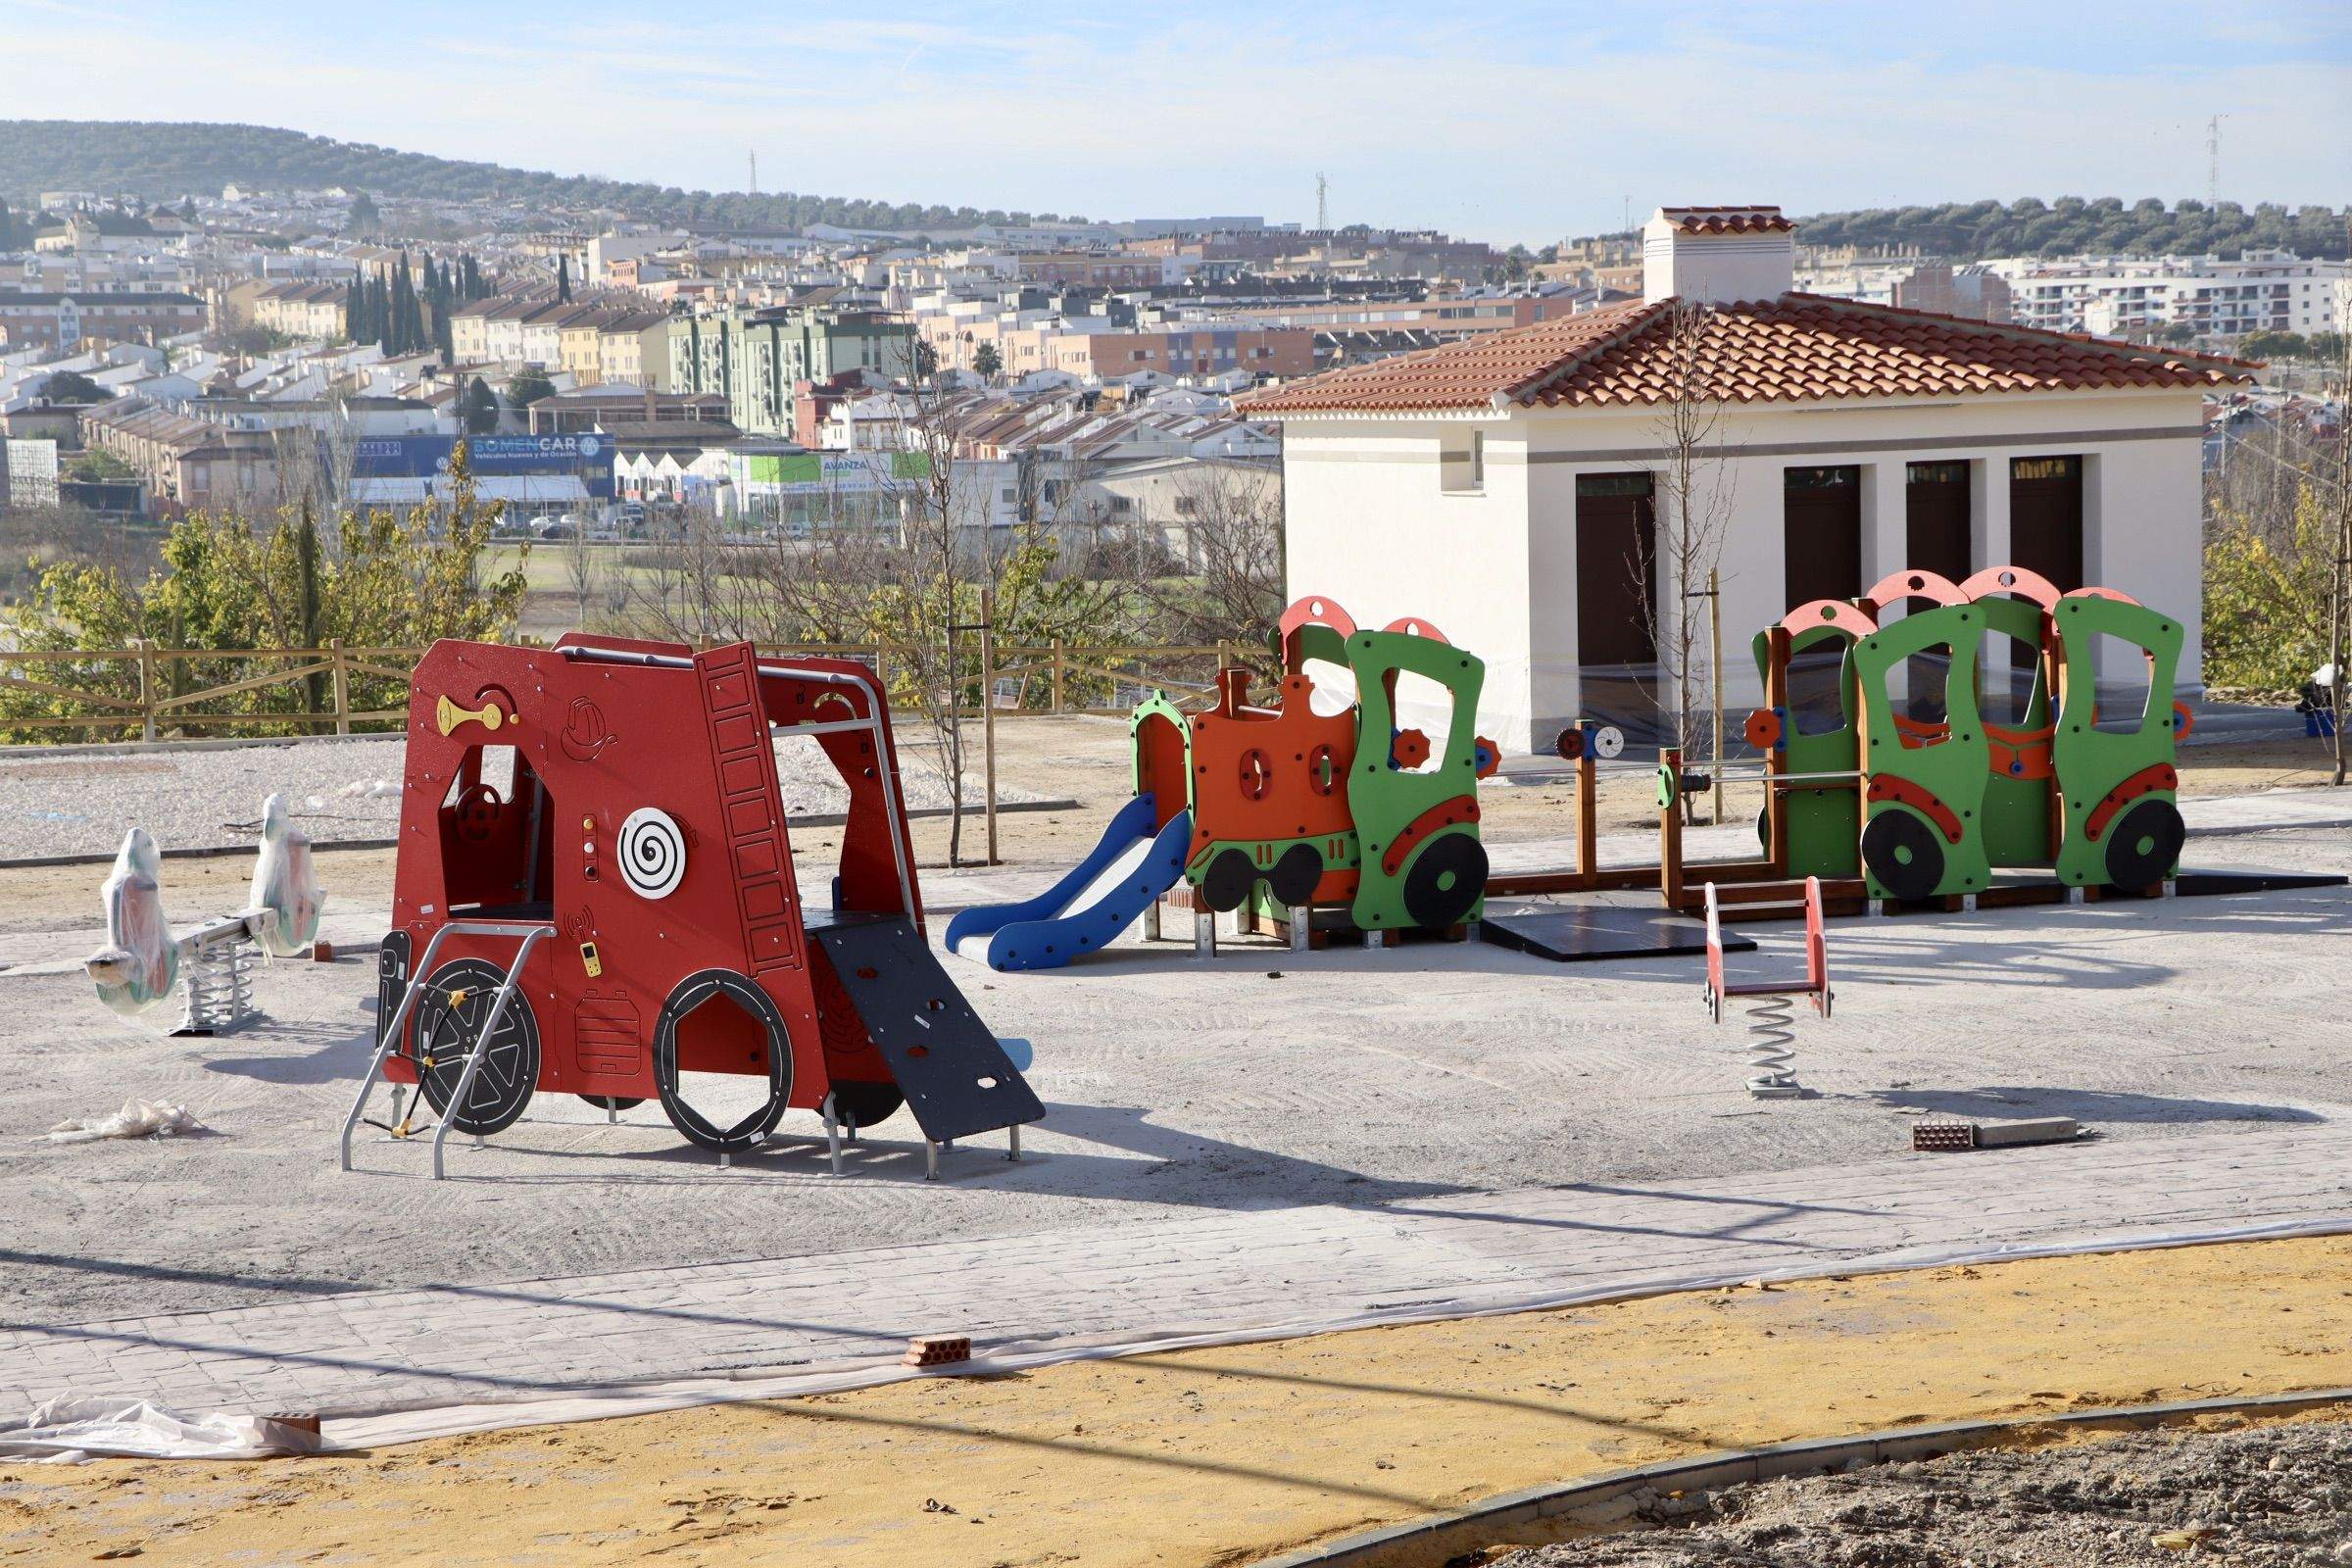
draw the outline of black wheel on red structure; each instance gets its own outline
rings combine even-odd
[[[1873,817],[1861,835],[1862,858],[1872,877],[1894,899],[1912,903],[1933,896],[1943,877],[1945,855],[1936,835],[1925,819],[1907,809],[1887,809]]]
[[[431,1108],[457,1131],[471,1136],[489,1136],[507,1128],[521,1116],[537,1085],[541,1060],[540,1033],[528,999],[517,985],[488,1039],[476,1045],[507,973],[489,960],[467,957],[448,961],[427,978],[416,1007],[415,1031],[407,1048],[417,1067],[420,1093]],[[479,1050],[481,1060],[461,1105],[452,1106],[469,1053]]]
[[[766,993],[751,980],[729,969],[706,969],[681,980],[662,1004],[655,1028],[653,1061],[656,1086],[665,1114],[682,1136],[701,1147],[731,1154],[756,1148],[769,1135],[789,1104],[793,1079],[791,1042],[783,1018]],[[733,1004],[763,1028],[768,1092],[762,1103],[729,1126],[721,1127],[701,1114],[681,1094],[676,1028],[684,1017],[706,1004]]]
[[[1483,895],[1489,872],[1489,859],[1479,840],[1466,832],[1452,831],[1433,839],[1416,854],[1405,875],[1403,898],[1405,909],[1419,928],[1442,931],[1460,922]]]
[[[831,1086],[837,1116],[854,1122],[859,1130],[870,1128],[886,1120],[905,1104],[904,1092],[894,1083],[859,1082],[836,1079]]]
[[[2184,822],[2173,802],[2149,799],[2134,804],[2108,827],[2104,862],[2114,887],[2138,894],[2162,881],[2177,863],[2185,839]]]

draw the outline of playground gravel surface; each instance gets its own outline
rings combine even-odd
[[[950,970],[997,1033],[1033,1040],[1045,1117],[1008,1167],[990,1139],[956,1151],[942,1182],[923,1182],[921,1146],[894,1123],[873,1130],[850,1177],[827,1177],[813,1114],[790,1113],[777,1148],[722,1171],[644,1105],[615,1127],[568,1096],[539,1096],[524,1120],[481,1151],[452,1149],[459,1181],[429,1182],[422,1148],[363,1143],[357,1176],[335,1170],[334,1138],[368,1054],[373,958],[270,965],[256,982],[270,1020],[224,1040],[167,1040],[168,1017],[123,1021],[95,1005],[76,960],[97,943],[95,915],[0,936],[1,1049],[12,1087],[0,1110],[0,1181],[13,1195],[0,1316],[49,1323],[235,1305],[302,1294],[444,1282],[552,1278],[1332,1203],[1359,1212],[1416,1200],[1581,1183],[1647,1182],[1838,1165],[1901,1154],[1919,1116],[2075,1117],[2103,1141],[2324,1128],[2352,1115],[2341,960],[2352,899],[2327,890],[1837,923],[1830,942],[1836,1017],[1799,1022],[1795,1067],[1816,1098],[1764,1104],[1745,1095],[1741,1030],[1706,1023],[1692,959],[1562,966],[1490,946],[1440,944],[1305,954],[1230,942],[1212,962],[1131,933],[1096,959],[1061,971],[1004,976],[957,958]],[[134,1098],[184,1101],[214,1135],[160,1143],[50,1146],[32,1136]],[[2199,864],[2352,870],[2352,834],[2332,828],[2197,839]],[[382,930],[385,884],[335,885],[369,855],[322,858],[337,941]],[[1766,925],[1735,974],[1798,966],[1797,934]],[[925,873],[935,909],[957,901],[957,875]],[[191,919],[205,906],[173,897],[180,867],[166,870],[167,906]]]
[[[166,851],[251,844],[262,802],[270,792],[286,792],[298,827],[318,842],[389,839],[396,833],[404,741],[396,735],[230,747],[79,753],[51,757],[13,754],[0,759],[0,860],[114,853],[127,824],[143,825]],[[814,742],[804,739],[777,743],[779,777],[786,810],[797,815],[819,815],[846,810],[848,793]],[[950,794],[920,736],[902,736],[902,771],[910,810],[948,807]],[[1045,799],[1039,793],[1001,783],[1000,800],[1015,802]],[[981,802],[978,781],[966,777],[966,804]]]
[[[1977,1451],[1865,1469],[1835,1477],[1783,1479],[1690,1496],[1644,1495],[1640,1506],[1649,1528],[1505,1554],[1497,1568],[2094,1568],[2211,1559],[2248,1565],[2338,1565],[2352,1561],[2352,1424],[2339,1419],[2274,1424],[2225,1431],[2170,1429],[2106,1437],[2067,1447]]]

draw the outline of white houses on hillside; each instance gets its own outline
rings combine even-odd
[[[2104,583],[2185,619],[2190,633],[2179,675],[2185,694],[2200,691],[2200,436],[2204,392],[2249,378],[2244,363],[1792,293],[1793,224],[1772,207],[1661,209],[1644,228],[1645,299],[1303,379],[1238,401],[1242,413],[1283,421],[1288,577],[1293,594],[1326,593],[1369,624],[1423,615],[1488,663],[1481,726],[1508,748],[1544,748],[1575,717],[1637,718],[1657,689],[1656,651],[1687,603],[1663,571],[1636,569],[1661,533],[1677,407],[1712,416],[1692,489],[1720,524],[1727,706],[1735,714],[1761,700],[1747,640],[1806,600],[1859,596],[1887,572],[1917,565],[1959,579],[1987,564],[2031,565],[2064,589]]]

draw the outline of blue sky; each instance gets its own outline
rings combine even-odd
[[[1604,227],[1662,203],[1776,201],[1791,211],[2031,195],[2203,196],[2206,118],[2223,115],[2223,196],[2239,200],[2352,200],[2352,6],[2281,0],[1900,4],[1488,5],[1447,14],[1426,5],[1189,1],[1181,6],[899,3],[868,12],[737,3],[515,5],[402,0],[354,6],[93,0],[0,0],[0,117],[249,121],[455,157],[707,188],[741,188],[755,147],[763,188],[1117,217],[1235,213],[1311,220],[1316,172],[1329,175],[1333,220],[1439,226],[1481,238],[1536,242]]]

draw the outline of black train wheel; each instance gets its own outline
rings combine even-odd
[[[421,1097],[457,1131],[471,1136],[490,1136],[518,1120],[536,1089],[541,1060],[540,1033],[527,998],[518,985],[500,1017],[496,1031],[478,1047],[483,1056],[461,1107],[451,1107],[463,1072],[507,974],[498,965],[481,958],[460,958],[441,965],[425,982],[425,992],[416,1001],[414,1041]]]
[[[1945,856],[1935,832],[1923,818],[1905,809],[1890,809],[1872,817],[1861,838],[1863,861],[1874,879],[1893,897],[1908,903],[1932,897],[1943,878]]]
[[[1442,930],[1458,923],[1482,897],[1489,873],[1489,859],[1481,842],[1467,832],[1445,833],[1426,844],[1414,858],[1404,879],[1403,897],[1406,912],[1421,929]]]
[[[1223,912],[1238,908],[1247,899],[1260,872],[1249,854],[1237,849],[1228,849],[1216,854],[1203,875],[1200,887],[1200,900],[1212,910]]]
[[[2143,892],[2161,881],[2177,862],[2185,839],[2184,823],[2174,802],[2147,798],[2133,805],[2108,827],[2105,862],[2112,885],[2130,892]]]
[[[1287,906],[1295,907],[1310,901],[1323,876],[1324,860],[1320,853],[1310,845],[1298,844],[1284,852],[1266,875],[1267,884],[1275,899]]]
[[[696,972],[680,982],[665,1001],[655,1024],[653,1062],[656,1085],[665,1114],[682,1136],[700,1147],[730,1153],[757,1148],[770,1133],[789,1105],[793,1079],[791,1042],[782,1017],[764,992],[751,980],[732,971],[714,968]],[[722,1127],[703,1115],[682,1094],[677,1036],[679,1021],[702,1005],[736,1005],[760,1025],[765,1037],[767,1095],[761,1103],[732,1125]]]

